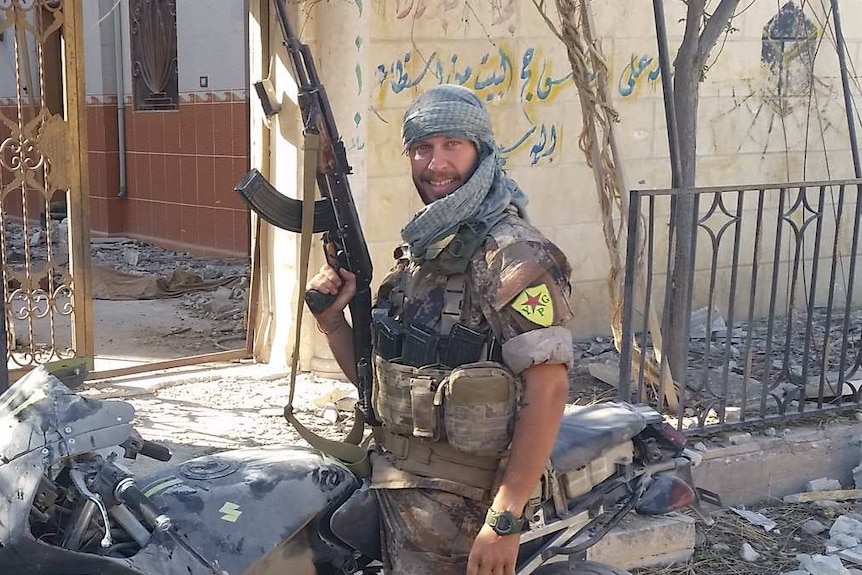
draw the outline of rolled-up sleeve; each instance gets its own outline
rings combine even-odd
[[[508,340],[502,345],[502,356],[504,362],[517,376],[532,366],[545,363],[554,364],[564,364],[567,369],[572,369],[574,361],[573,356],[572,333],[566,328],[559,325],[525,332]]]
[[[544,363],[563,364],[569,369],[573,366],[572,335],[567,326],[573,316],[569,303],[571,270],[564,256],[548,239],[542,238],[537,241],[516,241],[495,250],[489,250],[484,261],[478,262],[476,284],[480,287],[482,312],[495,336],[502,346],[502,361],[517,375],[532,366]]]

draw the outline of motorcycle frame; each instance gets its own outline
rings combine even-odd
[[[591,492],[575,505],[569,516],[522,536],[521,544],[555,533],[557,534],[516,570],[516,575],[530,575],[541,567],[557,563],[568,562],[572,564],[585,560],[588,548],[595,544],[630,511],[635,508],[645,492],[652,476],[660,473],[685,471],[690,469],[691,463],[686,457],[676,457],[669,460],[645,466],[636,479],[638,485],[625,499],[623,506],[601,529],[599,533],[586,534],[605,514],[603,510],[583,524],[583,514],[616,490],[629,484],[628,472],[596,486],[602,488],[595,492]]]

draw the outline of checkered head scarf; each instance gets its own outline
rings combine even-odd
[[[502,219],[510,205],[516,208],[520,216],[526,218],[527,197],[517,184],[504,173],[500,149],[494,139],[490,116],[482,101],[468,89],[457,85],[443,84],[428,89],[413,102],[405,113],[402,134],[405,149],[424,139],[443,135],[469,140],[475,143],[479,151],[479,163],[471,177],[454,192],[424,207],[401,231],[403,240],[410,246],[410,258],[419,262],[431,260],[439,254],[447,241],[453,237],[463,223],[470,224],[478,234],[483,235]]]

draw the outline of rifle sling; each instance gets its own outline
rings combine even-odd
[[[319,435],[304,426],[293,414],[293,404],[300,349],[301,327],[304,309],[304,299],[314,222],[315,192],[315,185],[320,147],[320,134],[305,132],[304,138],[302,225],[298,274],[298,294],[295,321],[294,347],[291,361],[289,401],[284,408],[284,417],[296,430],[299,435],[314,448],[343,462],[353,473],[362,478],[371,476],[371,468],[367,451],[358,445],[344,441],[330,440]],[[347,436],[349,441],[360,441],[363,435],[364,419],[360,410],[356,407],[353,427]]]

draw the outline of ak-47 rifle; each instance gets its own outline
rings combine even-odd
[[[344,145],[338,132],[326,92],[319,79],[309,47],[300,41],[294,33],[287,17],[284,0],[273,0],[283,35],[283,42],[293,63],[299,88],[298,97],[305,133],[318,134],[322,140],[316,180],[323,199],[315,201],[313,233],[323,232],[324,251],[330,266],[349,270],[356,275],[357,294],[349,304],[352,323],[359,405],[367,424],[379,425],[372,408],[372,369],[371,294],[372,264],[347,177],[351,172]],[[280,193],[256,170],[251,170],[235,188],[253,210],[265,220],[278,227],[297,233],[302,233],[302,201],[290,198]],[[334,296],[315,291],[307,291],[305,298],[306,304],[313,313],[319,314],[333,303]]]

